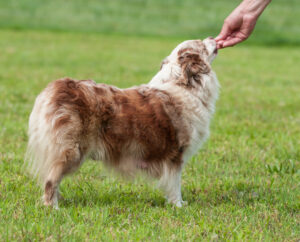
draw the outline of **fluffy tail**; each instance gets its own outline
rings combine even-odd
[[[36,99],[34,107],[30,116],[29,123],[28,134],[29,138],[27,150],[25,158],[25,165],[30,174],[37,178],[39,182],[43,185],[47,175],[51,168],[52,162],[57,151],[57,148],[52,145],[51,139],[54,138],[51,131],[52,128],[47,119],[47,115],[49,111],[50,104],[46,96],[46,89]]]
[[[81,125],[76,106],[76,102],[83,104],[82,100],[77,101],[79,98],[84,99],[79,95],[80,89],[76,85],[76,81],[68,79],[61,79],[50,84],[36,99],[29,121],[29,128],[28,133],[29,137],[28,146],[25,159],[25,165],[30,174],[37,178],[41,185],[45,185],[45,182],[52,168],[57,164],[62,162],[65,163],[69,159],[76,161],[80,160],[80,153],[76,139],[78,133],[81,129],[80,125]]]

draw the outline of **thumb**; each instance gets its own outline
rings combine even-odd
[[[220,33],[219,34],[215,39],[217,41],[221,40],[225,40],[226,39],[230,32],[230,28],[229,28],[228,24],[224,23],[224,24],[222,28]]]

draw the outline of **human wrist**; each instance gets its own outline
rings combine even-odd
[[[250,15],[254,17],[254,18],[258,18],[267,6],[271,1],[272,0],[243,0],[239,6],[238,7],[239,10],[242,15]]]

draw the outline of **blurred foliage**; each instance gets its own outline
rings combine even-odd
[[[59,31],[94,32],[134,35],[159,36],[187,38],[203,38],[207,36],[216,36],[221,28],[223,21],[234,8],[238,5],[240,1],[232,0],[216,0],[212,1],[204,0],[126,0],[67,0],[63,1],[57,0],[0,0],[0,28],[29,29],[43,29]],[[284,45],[300,45],[300,7],[299,0],[276,0],[271,3],[258,21],[254,34],[244,43],[251,44]]]

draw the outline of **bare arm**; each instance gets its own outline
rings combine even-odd
[[[243,0],[239,6],[225,19],[222,29],[219,35],[215,39],[218,45],[218,48],[223,48],[235,45],[245,40],[249,37],[253,30],[256,24],[258,18],[267,6],[272,0]]]

